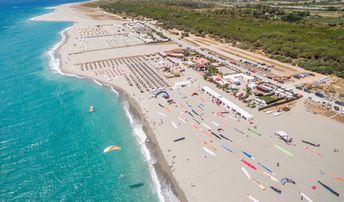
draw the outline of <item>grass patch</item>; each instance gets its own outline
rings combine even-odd
[[[260,96],[259,99],[263,100],[268,104],[269,104],[277,100],[278,99],[272,96],[267,95],[265,96]]]

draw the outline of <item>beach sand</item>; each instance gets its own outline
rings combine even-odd
[[[344,125],[321,116],[306,112],[304,104],[300,102],[289,112],[283,113],[278,117],[246,107],[234,97],[222,91],[203,79],[202,75],[190,69],[186,68],[181,77],[166,80],[171,84],[191,78],[192,86],[179,89],[165,88],[168,92],[170,97],[177,104],[170,104],[160,95],[155,98],[155,93],[149,92],[140,93],[136,85],[130,86],[123,76],[115,76],[111,78],[104,73],[99,72],[99,68],[102,72],[105,67],[98,67],[107,62],[95,62],[111,59],[122,62],[141,59],[149,64],[153,64],[158,52],[169,50],[179,47],[172,43],[142,43],[137,40],[134,35],[122,36],[104,36],[90,37],[93,33],[82,33],[83,28],[96,29],[98,34],[102,35],[103,31],[96,28],[107,29],[108,24],[121,26],[131,21],[122,20],[119,16],[109,15],[98,9],[81,9],[79,4],[67,4],[56,7],[54,12],[36,18],[33,20],[58,21],[71,21],[75,23],[66,33],[67,37],[66,41],[58,50],[57,54],[60,59],[60,67],[63,72],[80,76],[114,87],[119,92],[122,99],[129,101],[131,112],[143,122],[145,131],[148,136],[147,146],[157,159],[155,166],[160,180],[165,180],[170,186],[180,201],[250,201],[248,194],[260,201],[299,201],[301,198],[300,191],[315,201],[343,201],[344,189],[343,183],[344,171]],[[247,122],[226,109],[221,105],[216,105],[211,97],[200,90],[204,86],[208,86],[254,115],[253,123]],[[293,145],[287,145],[273,134],[281,130],[286,131],[293,139]],[[338,197],[324,189],[317,181],[318,179],[338,192],[340,196]],[[280,182],[284,177],[294,180],[296,184],[288,183],[283,186]],[[302,143],[302,139],[319,144],[320,148]],[[125,73],[126,64],[119,64],[119,70]],[[283,190],[281,194],[274,192],[270,186]],[[242,152],[253,155],[254,159],[250,158]],[[93,65],[89,71],[82,68],[89,68],[89,64]],[[247,177],[243,170],[247,171],[251,179]],[[311,190],[313,185],[317,186],[317,190]],[[182,137],[186,139],[174,142]],[[114,38],[115,44],[109,43]],[[257,169],[251,169],[250,164]],[[191,96],[195,92],[199,95]],[[217,114],[225,111],[229,113]],[[280,147],[288,151],[283,152]],[[98,108],[107,106],[94,106]],[[94,13],[90,16],[90,10]],[[339,148],[339,152],[333,151]]]

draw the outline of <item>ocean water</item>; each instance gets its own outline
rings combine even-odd
[[[50,58],[54,45],[61,40],[61,31],[69,27],[72,23],[40,22],[31,21],[28,19],[49,11],[45,8],[69,1],[48,0],[0,0],[0,179],[0,201],[52,201],[86,201],[147,201],[152,202],[161,200],[161,191],[155,175],[147,149],[141,145],[144,140],[144,135],[138,123],[129,116],[127,104],[121,100],[111,89],[105,88],[87,80],[61,75],[54,69],[54,60]],[[114,151],[104,154],[102,152],[104,148],[111,145],[118,145],[122,147],[122,151]],[[131,189],[130,185],[143,182],[143,186]],[[88,107],[92,104],[95,109],[95,113],[88,113]]]

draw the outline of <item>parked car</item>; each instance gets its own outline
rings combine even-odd
[[[304,88],[301,86],[296,86],[296,89],[301,90]]]
[[[316,92],[315,95],[321,98],[324,98],[326,96],[324,94],[320,92]]]
[[[304,88],[304,92],[308,93],[312,93],[311,92],[308,88]]]
[[[335,101],[335,103],[341,106],[344,106],[344,102],[340,101]]]

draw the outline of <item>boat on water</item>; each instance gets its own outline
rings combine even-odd
[[[89,111],[90,113],[94,111],[94,108],[92,104],[89,108]]]

